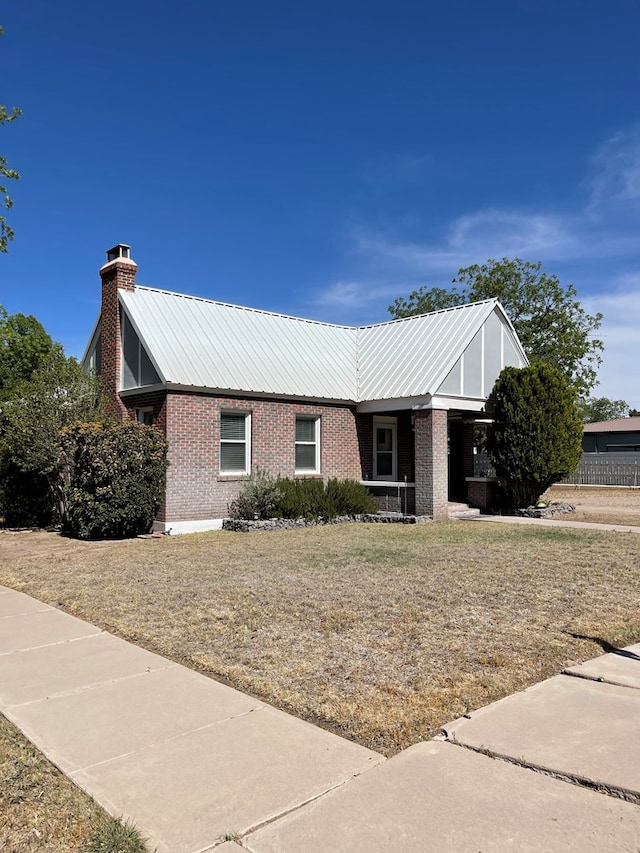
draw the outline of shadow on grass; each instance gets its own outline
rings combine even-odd
[[[606,640],[600,637],[590,636],[568,631],[561,631],[566,635],[579,640],[585,640],[593,642],[600,646],[604,652],[635,660],[640,661],[640,655],[634,652],[624,649],[619,648],[613,645]]]

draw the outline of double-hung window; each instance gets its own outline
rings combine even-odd
[[[241,475],[250,473],[250,435],[251,415],[246,413],[222,412],[220,418],[220,473]]]
[[[295,424],[295,473],[300,474],[320,473],[320,418],[297,416]]]

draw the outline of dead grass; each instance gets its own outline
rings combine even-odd
[[[446,721],[560,671],[566,664],[601,654],[603,643],[622,645],[640,640],[640,536],[526,526],[454,522],[448,524],[405,526],[350,525],[257,534],[216,533],[115,543],[68,543],[51,534],[0,535],[0,583],[25,591],[133,641],[222,680],[300,716],[319,723],[387,755],[431,735]]]
[[[571,515],[571,520],[586,522],[621,525],[640,526],[640,489],[580,486],[576,487],[558,485],[549,490],[547,497],[552,501],[573,503],[576,512]]]
[[[145,848],[136,832],[129,827],[111,818],[42,756],[4,716],[0,715],[0,850],[12,853],[91,853],[143,853]]]

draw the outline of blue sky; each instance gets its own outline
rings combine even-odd
[[[141,284],[338,323],[360,324],[388,319],[387,305],[420,285],[446,286],[461,266],[505,256],[543,262],[546,270],[575,285],[585,308],[604,313],[605,361],[596,393],[640,404],[637,356],[640,326],[640,4],[635,0],[477,0],[318,3],[193,0],[178,5],[146,0],[100,4],[66,0],[6,0],[0,15],[0,102],[23,108],[22,119],[0,129],[0,151],[23,176],[10,188],[16,206],[8,214],[17,235],[8,255],[0,255],[0,302],[11,312],[34,313],[70,355],[81,355],[99,309],[99,270],[108,248],[121,241],[131,245]]]

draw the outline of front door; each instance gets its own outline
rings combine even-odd
[[[396,442],[397,422],[395,418],[390,419],[374,418],[374,445],[373,476],[377,480],[397,481],[397,446]]]

